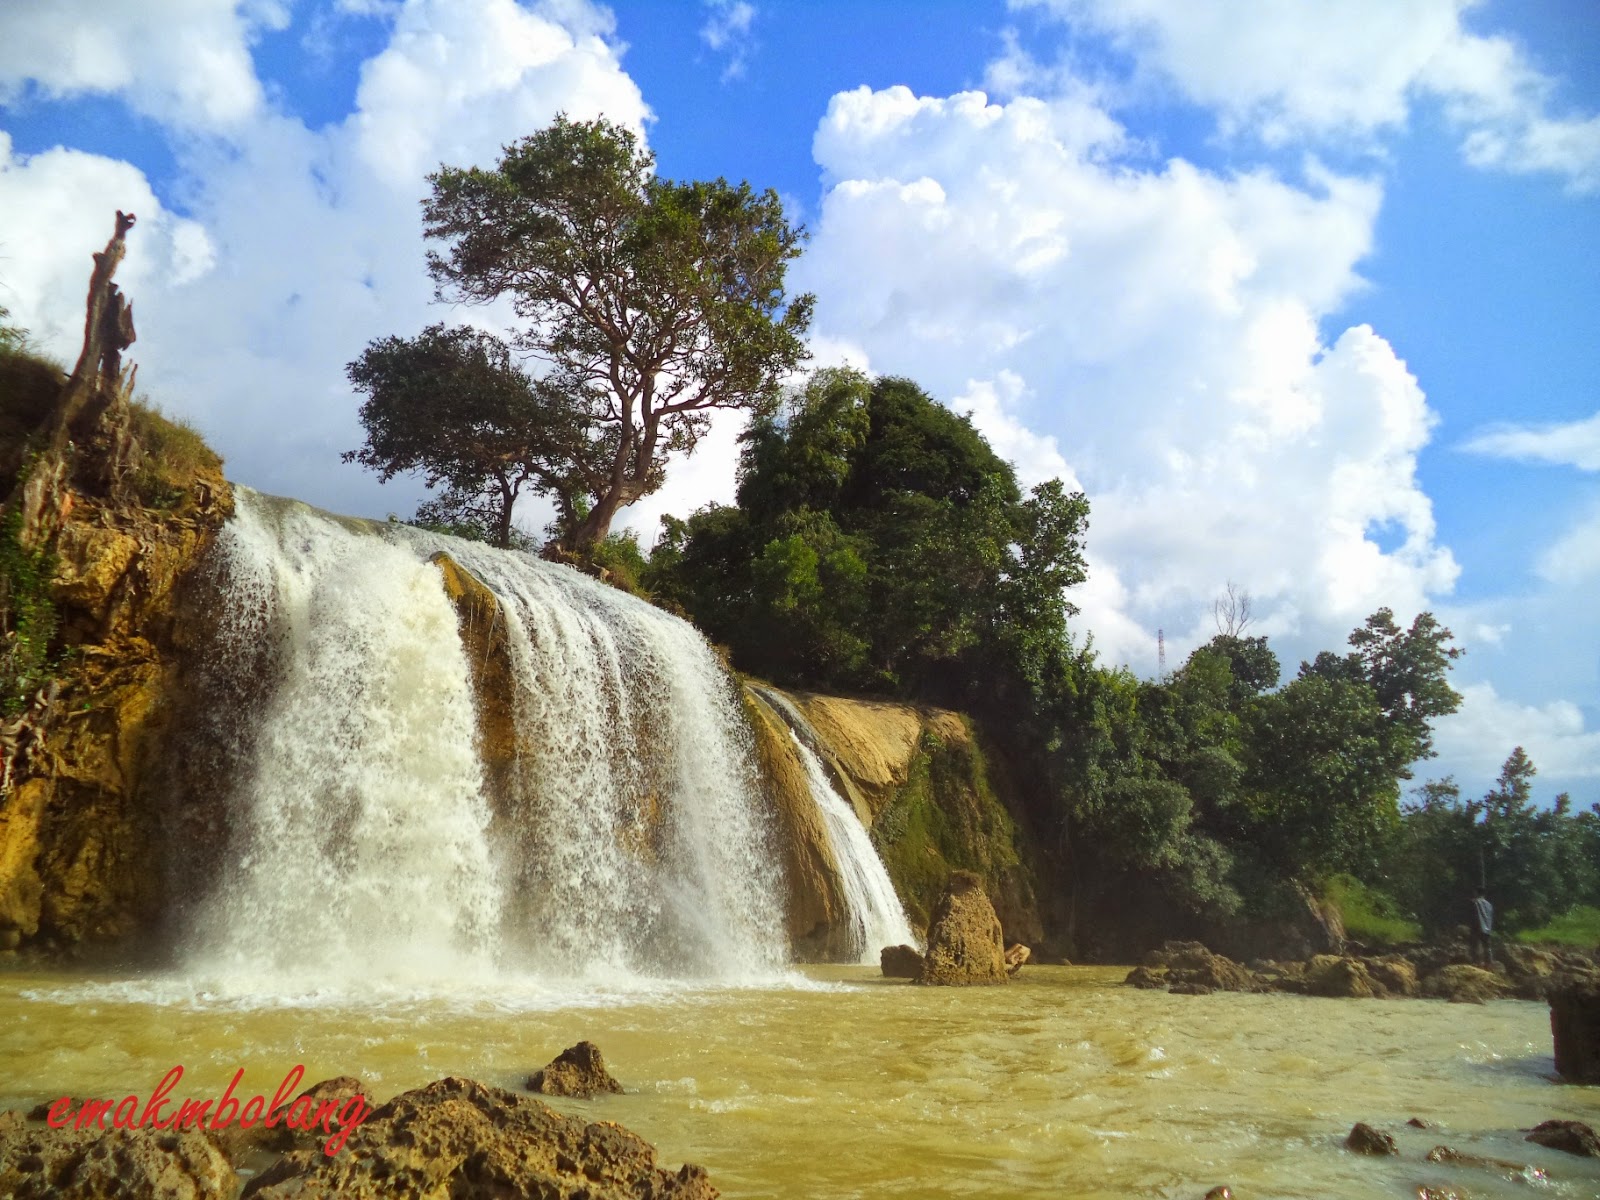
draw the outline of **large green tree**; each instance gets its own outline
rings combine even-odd
[[[761,410],[774,402],[780,382],[804,360],[812,297],[785,298],[785,268],[799,254],[803,231],[787,222],[776,193],[724,181],[675,182],[655,176],[653,158],[631,131],[605,120],[575,122],[561,115],[551,126],[507,147],[494,169],[444,167],[429,177],[433,192],[424,202],[425,236],[440,247],[427,256],[440,299],[477,304],[508,298],[523,324],[516,345],[543,363],[543,382],[561,396],[586,430],[591,449],[567,464],[587,503],[573,506],[559,542],[568,550],[587,551],[604,539],[618,510],[660,487],[669,455],[692,452],[716,409]]]
[[[514,541],[513,508],[524,492],[553,496],[564,519],[572,523],[584,493],[584,473],[603,468],[604,448],[591,439],[586,421],[553,386],[524,374],[501,339],[479,330],[433,325],[413,340],[390,337],[375,341],[346,369],[351,382],[367,396],[359,415],[367,436],[363,446],[342,456],[377,471],[384,482],[401,473],[418,473],[438,494],[419,509],[419,520],[507,547]]]

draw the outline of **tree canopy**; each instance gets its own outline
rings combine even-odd
[[[660,487],[669,455],[693,451],[715,409],[763,410],[773,404],[781,380],[803,362],[812,297],[785,298],[785,268],[799,253],[803,231],[787,223],[776,193],[718,181],[675,182],[654,176],[654,160],[631,131],[603,119],[579,123],[560,115],[552,125],[509,146],[493,169],[445,167],[428,177],[433,189],[423,206],[430,272],[442,300],[483,304],[507,297],[524,323],[514,344],[544,365],[540,388],[567,407],[565,422],[537,426],[521,460],[543,459],[563,467],[544,481],[563,512],[562,546],[584,551],[604,539],[618,510]],[[581,429],[584,445],[577,453],[566,438]]]

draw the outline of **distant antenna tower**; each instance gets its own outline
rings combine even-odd
[[[1164,634],[1164,629],[1158,628],[1158,683],[1164,683],[1166,679],[1166,664]]]

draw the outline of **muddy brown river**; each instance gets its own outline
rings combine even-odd
[[[1283,995],[1174,996],[1119,987],[1124,969],[1031,967],[1011,987],[931,990],[882,979],[869,967],[816,967],[752,988],[562,989],[516,983],[428,994],[267,996],[213,994],[181,980],[0,973],[0,1106],[28,1105],[63,1095],[147,1096],[173,1064],[185,1065],[182,1093],[214,1096],[242,1066],[244,1090],[270,1092],[293,1064],[304,1064],[307,1082],[339,1074],[359,1074],[378,1098],[451,1074],[512,1088],[566,1046],[585,1038],[598,1042],[628,1094],[556,1107],[623,1123],[657,1145],[663,1165],[701,1162],[726,1197],[1200,1197],[1225,1182],[1237,1197],[1359,1200],[1415,1196],[1418,1185],[1451,1186],[1472,1197],[1600,1197],[1600,1160],[1582,1160],[1523,1142],[1520,1130],[1553,1116],[1600,1124],[1600,1090],[1554,1083],[1548,1012],[1543,1004],[1333,1000]],[[1359,1158],[1341,1144],[1358,1119],[1395,1133],[1403,1153],[1394,1159]],[[1545,1172],[1428,1164],[1424,1155],[1438,1143]]]

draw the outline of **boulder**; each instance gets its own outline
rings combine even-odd
[[[246,1128],[236,1123],[212,1132],[212,1138],[233,1166],[242,1166],[250,1154],[258,1152],[279,1153],[301,1149],[321,1149],[341,1123],[337,1119],[309,1128],[292,1128],[285,1122],[269,1128],[263,1122]],[[350,1100],[360,1096],[367,1111],[374,1107],[364,1085],[355,1077],[341,1076],[319,1082],[306,1089],[294,1099],[309,1098],[315,1107],[334,1101],[342,1112]],[[291,1101],[285,1112],[295,1104]]]
[[[1586,1157],[1600,1157],[1600,1142],[1592,1128],[1581,1122],[1573,1120],[1547,1120],[1534,1127],[1526,1136],[1525,1140],[1571,1154]]]
[[[1226,1185],[1222,1185],[1210,1189],[1205,1195],[1204,1200],[1233,1200],[1233,1194],[1230,1187]]]
[[[1019,943],[1011,946],[1005,951],[1004,958],[1007,973],[1013,977],[1020,973],[1021,968],[1031,957],[1030,948]]]
[[[653,1147],[619,1125],[560,1115],[539,1101],[465,1079],[447,1078],[396,1097],[368,1118],[333,1157],[315,1149],[291,1152],[250,1182],[241,1197],[257,1200],[308,1200],[335,1195],[348,1200],[508,1200],[583,1196],[593,1200],[713,1200],[719,1195],[702,1167],[686,1164],[674,1174],[657,1166]]]
[[[1262,990],[1262,984],[1248,969],[1233,960],[1213,953],[1200,942],[1170,942],[1146,956],[1146,967],[1166,967],[1166,981],[1171,991],[1178,994],[1205,994],[1211,991],[1237,991],[1250,992]]]
[[[1387,995],[1399,997],[1417,997],[1420,989],[1417,971],[1410,961],[1400,955],[1386,955],[1381,957],[1362,960],[1374,984],[1382,988]]]
[[[1165,967],[1153,967],[1141,965],[1132,969],[1124,981],[1125,985],[1146,990],[1164,990],[1167,986],[1167,973]]]
[[[1357,959],[1327,955],[1313,956],[1307,965],[1304,980],[1305,990],[1308,994],[1325,997],[1352,998],[1373,998],[1386,994],[1386,989],[1375,983],[1365,963]]]
[[[928,950],[918,982],[923,984],[956,985],[1004,983],[1008,980],[1001,924],[977,874],[965,871],[953,871],[933,912],[929,935]]]
[[[1584,1084],[1600,1084],[1600,985],[1590,979],[1566,979],[1551,986],[1547,991],[1557,1072],[1568,1082]]]
[[[526,1086],[529,1091],[549,1095],[588,1099],[604,1093],[620,1094],[624,1089],[607,1071],[600,1049],[594,1043],[584,1040],[565,1050],[546,1066],[529,1077]]]
[[[918,979],[924,968],[924,956],[912,947],[907,945],[896,945],[882,948],[880,955],[880,964],[884,977],[893,978]]]
[[[1358,1121],[1352,1128],[1345,1141],[1346,1147],[1356,1153],[1375,1156],[1397,1155],[1398,1150],[1393,1136]]]
[[[220,1150],[203,1133],[163,1131],[152,1129],[56,1129],[23,1119],[20,1113],[0,1114],[0,1195],[12,1200],[32,1200],[68,1196],[81,1200],[227,1200],[236,1194],[239,1181]]]
[[[1492,972],[1463,963],[1455,963],[1443,967],[1426,977],[1421,984],[1421,995],[1431,998],[1440,998],[1459,1003],[1483,1003],[1488,1000],[1503,998],[1508,995],[1510,989],[1501,977]]]

